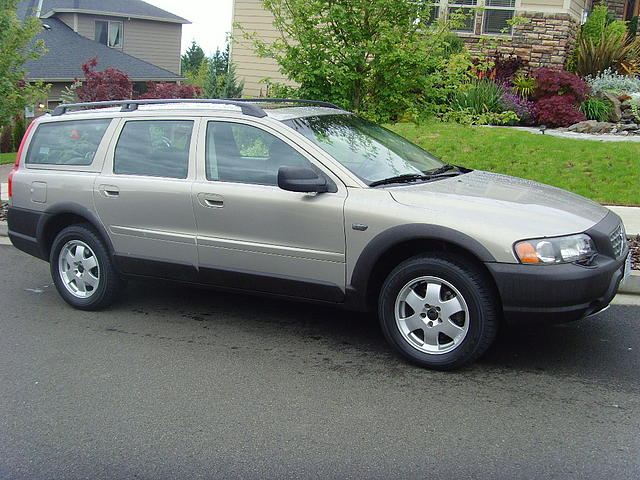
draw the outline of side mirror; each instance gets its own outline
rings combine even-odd
[[[278,169],[278,185],[281,189],[289,191],[309,193],[313,192],[318,193],[323,193],[328,191],[328,186],[326,178],[320,176],[317,172],[310,168],[306,167],[283,166]]]

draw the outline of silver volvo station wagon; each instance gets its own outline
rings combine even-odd
[[[375,312],[388,343],[413,363],[447,371],[476,360],[491,345],[501,324],[522,321],[537,323],[574,321],[606,309],[629,267],[627,239],[620,218],[603,206],[571,193],[535,182],[448,164],[381,126],[324,102],[273,99],[215,100],[134,100],[65,105],[33,122],[24,138],[10,179],[9,236],[15,247],[50,263],[52,278],[61,297],[76,309],[103,309],[117,299],[128,278],[151,277],[338,305],[353,310]]]

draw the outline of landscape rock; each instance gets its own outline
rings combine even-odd
[[[640,129],[640,125],[634,123],[630,123],[628,124],[624,124],[619,126],[618,129],[622,132],[636,131],[636,130]]]
[[[617,96],[613,94],[605,92],[599,92],[595,97],[600,99],[605,100],[611,103],[613,107],[609,117],[609,121],[614,122],[619,122],[622,118],[622,112],[621,103]]]
[[[594,133],[595,129],[601,122],[594,120],[586,120],[588,121],[583,121],[572,125],[568,127],[569,131],[580,133]]]
[[[624,124],[620,123],[616,124],[608,122],[600,122],[593,120],[586,120],[588,121],[579,122],[568,127],[568,131],[579,133],[598,134],[611,134],[628,136],[626,135],[640,135],[640,125],[633,123]]]

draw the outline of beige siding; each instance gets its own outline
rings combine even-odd
[[[520,3],[516,2],[516,7],[519,12],[543,12],[548,14],[559,13],[568,14],[572,16],[575,20],[580,21],[583,9],[585,9],[590,0],[521,0]]]
[[[104,20],[119,21],[123,22],[123,52],[175,73],[180,74],[180,57],[182,25],[174,23],[112,17],[83,14],[78,14],[77,33],[93,40],[95,39],[95,20]],[[63,14],[58,17],[73,29],[73,14]]]
[[[583,12],[586,10],[588,10],[591,3],[590,0],[570,0],[570,12],[576,19],[581,20]]]
[[[539,11],[539,9],[554,9],[560,11],[562,11],[564,7],[564,0],[521,0],[521,9],[529,11]]]
[[[48,93],[48,99],[51,100],[60,100],[60,95],[65,88],[71,85],[70,81],[69,83],[52,83]]]
[[[272,41],[279,37],[279,33],[272,23],[273,19],[272,14],[263,8],[261,0],[234,0],[233,25],[233,42],[231,54],[231,60],[235,65],[238,78],[245,82],[244,97],[267,96],[266,85],[260,81],[268,77],[271,81],[293,85],[283,74],[279,72],[277,63],[273,59],[258,58],[255,53],[251,41],[243,38],[243,31],[235,26],[240,23],[245,32],[250,33],[255,32],[260,39],[266,42]]]
[[[63,22],[72,29],[74,29],[74,19],[75,15],[72,13],[63,13],[58,15],[55,17]]]
[[[132,19],[125,25],[124,40],[124,52],[175,73],[180,74],[180,61],[182,28],[181,24]]]

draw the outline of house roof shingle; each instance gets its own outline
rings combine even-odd
[[[57,13],[70,12],[87,13],[109,15],[154,20],[186,24],[191,23],[187,20],[178,16],[140,0],[43,0],[40,17],[43,18],[49,18]],[[20,4],[18,12],[22,19],[28,14],[34,14],[38,6],[39,0],[23,0]]]
[[[75,78],[84,78],[81,65],[91,58],[96,57],[99,63],[99,70],[109,67],[114,67],[126,73],[133,81],[174,81],[182,79],[179,75],[137,58],[84,37],[76,33],[63,22],[54,18],[48,18],[42,22],[50,27],[39,33],[36,38],[43,39],[48,51],[40,58],[26,62],[24,66],[28,73],[28,80],[61,81],[70,81]]]

